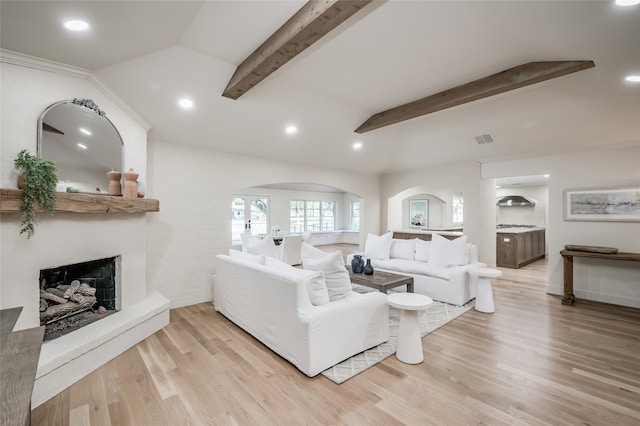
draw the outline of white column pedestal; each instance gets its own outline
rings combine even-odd
[[[417,364],[423,362],[424,358],[418,320],[418,311],[412,310],[402,310],[400,320],[397,341],[396,356],[400,361],[411,364]]]

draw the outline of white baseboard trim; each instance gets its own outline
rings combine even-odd
[[[169,323],[169,300],[158,293],[154,293],[139,303],[66,335],[43,344],[42,348],[32,396],[32,409],[37,407],[66,388],[162,328]]]
[[[207,302],[211,302],[213,299],[213,293],[211,289],[207,289],[206,291],[201,292],[201,294],[192,295],[192,296],[171,301],[170,309],[174,309],[180,307],[193,305]]]

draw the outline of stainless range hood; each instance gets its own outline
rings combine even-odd
[[[535,202],[523,196],[515,195],[506,196],[502,197],[497,200],[497,206],[503,207],[520,206],[535,206]]]

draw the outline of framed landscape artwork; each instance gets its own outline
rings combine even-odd
[[[410,200],[410,206],[409,210],[410,214],[410,227],[415,228],[428,227],[428,200]]]
[[[564,190],[564,220],[587,221],[622,221],[633,222],[640,221],[640,186],[628,187],[609,188]]]

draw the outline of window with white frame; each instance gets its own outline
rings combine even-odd
[[[294,200],[290,202],[290,233],[299,233],[304,232],[305,228],[305,201]]]
[[[350,216],[350,229],[354,231],[360,231],[360,201],[351,201]]]
[[[321,204],[321,229],[325,231],[334,230],[335,228],[335,201],[322,201]]]
[[[241,245],[242,233],[249,233],[253,235],[263,234],[267,233],[269,218],[269,198],[266,196],[233,195],[232,200],[232,245]]]
[[[452,216],[453,223],[463,223],[463,198],[462,194],[458,195],[454,195],[453,198],[452,202],[453,210],[453,218]]]
[[[306,231],[311,232],[326,230],[335,230],[335,201],[292,200],[290,203],[290,232],[297,233]]]
[[[320,205],[320,201],[305,201],[305,230],[310,232],[317,231],[321,231],[320,211],[321,213]]]

